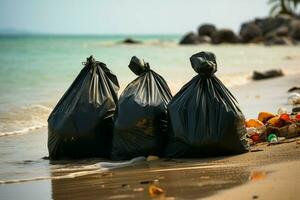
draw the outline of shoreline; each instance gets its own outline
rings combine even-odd
[[[83,161],[75,162],[77,164],[74,168],[74,163],[65,166],[62,164],[55,165],[49,164],[49,161],[41,160],[46,152],[46,128],[31,131],[25,138],[23,135],[3,137],[4,138],[12,143],[19,141],[19,151],[26,149],[33,152],[36,147],[31,145],[33,141],[38,142],[40,148],[44,149],[42,154],[37,153],[33,156],[29,156],[25,152],[14,160],[25,163],[28,159],[28,170],[32,169],[31,165],[37,165],[36,169],[44,168],[46,174],[54,177],[68,175],[69,171],[65,167],[72,167],[75,173],[80,172],[83,176],[73,177],[65,179],[33,181],[0,185],[1,199],[59,199],[64,198],[81,199],[84,197],[87,199],[97,199],[101,197],[104,199],[128,199],[132,198],[149,199],[148,189],[149,183],[158,180],[158,184],[165,192],[166,197],[173,199],[193,199],[206,197],[211,198],[222,199],[226,197],[226,192],[235,195],[241,195],[246,198],[238,189],[245,186],[248,191],[249,177],[253,171],[257,170],[257,167],[261,167],[265,171],[269,170],[268,164],[276,164],[275,171],[286,162],[293,161],[299,163],[300,148],[296,147],[295,141],[278,145],[270,146],[263,144],[255,146],[260,151],[243,154],[223,157],[219,157],[196,159],[185,159],[167,160],[163,159],[147,162],[143,162],[134,166],[110,170],[104,173],[97,171],[93,172],[85,169],[75,169],[78,166],[87,165]],[[245,85],[229,88],[237,99],[246,117],[257,117],[258,112],[262,111],[277,112],[278,107],[283,106],[288,109],[292,108],[287,103],[288,89],[299,82],[300,75],[296,74],[277,78],[259,81],[253,81]],[[286,174],[284,181],[289,183],[289,181],[296,172],[297,168],[288,164],[291,173]],[[61,166],[63,170],[57,173],[53,167]],[[35,194],[28,193],[25,191],[35,191],[38,187],[39,192]],[[273,197],[271,193],[256,193],[262,195]],[[11,155],[14,156],[14,146],[11,150]],[[98,161],[88,161],[88,164],[93,164]],[[279,185],[283,182],[276,182],[274,187]],[[270,174],[270,180],[274,179],[272,174]],[[265,180],[269,180],[269,175],[267,175]],[[144,180],[148,184],[141,184]],[[7,160],[11,159],[8,153]],[[300,141],[299,136],[296,141]],[[39,167],[39,162],[43,163]],[[19,139],[13,142],[10,138],[14,140]]]
[[[276,113],[279,107],[285,107],[291,109],[290,105],[285,104],[288,95],[287,90],[291,87],[297,85],[297,79],[300,79],[300,72],[293,75],[290,71],[286,72],[284,68],[283,70],[285,75],[281,77],[255,81],[251,79],[251,74],[245,75],[245,74],[235,77],[237,80],[228,84],[226,80],[232,78],[228,75],[219,77],[225,85],[234,95],[237,99],[241,106],[242,110],[245,114],[245,118],[250,118],[256,117],[254,114],[252,109],[249,109],[249,104],[254,107],[258,107],[261,109],[266,105],[270,112]],[[27,127],[23,127],[22,129],[4,132],[0,132],[0,138],[13,136],[24,135],[31,133],[32,131],[41,130],[47,127],[47,122],[42,122],[42,121],[37,124]],[[290,86],[282,86],[275,89],[281,93],[280,97],[277,95],[274,100],[274,95],[269,91],[264,88],[264,84],[270,86],[270,89],[274,87],[272,84],[278,86],[282,81],[288,83],[284,85],[290,84]],[[43,112],[43,115],[48,116],[52,110],[52,107],[48,107],[44,105],[36,104],[38,105],[28,105],[28,109],[30,108],[35,109],[39,109],[44,112],[48,111],[48,114]],[[169,84],[171,90],[174,96],[180,89],[184,84],[176,86]],[[265,101],[267,100],[275,102],[271,104],[266,104],[262,101],[256,103],[261,97]],[[257,114],[263,110],[256,109]],[[273,97],[269,99],[267,96]],[[120,95],[122,91],[117,94]],[[123,85],[123,90],[125,87]],[[28,110],[25,110],[26,113]],[[250,100],[254,102],[248,101]]]

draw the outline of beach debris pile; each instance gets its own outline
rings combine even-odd
[[[276,144],[280,143],[286,139],[294,138],[295,137],[300,136],[300,112],[294,112],[288,113],[286,109],[279,108],[277,115],[269,112],[260,112],[257,119],[246,119],[245,123],[247,130],[247,136],[249,140],[249,144],[252,145],[263,142],[267,142],[270,144]]]

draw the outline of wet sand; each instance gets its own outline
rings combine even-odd
[[[179,159],[173,160],[166,160],[146,161],[133,166],[117,169],[102,173],[94,173],[90,175],[73,178],[69,178],[54,180],[37,181],[13,184],[8,184],[0,186],[1,199],[111,199],[151,199],[148,190],[150,184],[154,184],[164,190],[164,196],[158,195],[156,199],[197,199],[214,195],[212,199],[223,199],[227,194],[237,198],[229,198],[232,199],[250,199],[256,195],[263,195],[267,197],[274,197],[274,191],[269,189],[283,185],[290,185],[290,187],[284,187],[285,192],[295,199],[297,194],[292,183],[299,183],[299,165],[300,145],[296,142],[300,142],[300,138],[296,138],[287,143],[271,146],[267,146],[267,144],[262,144],[255,147],[255,151],[240,155],[192,160]],[[262,176],[258,174],[257,186],[254,180],[250,180],[254,172],[262,172],[266,174]],[[245,187],[241,186],[247,192],[233,188],[240,185],[245,183]],[[222,193],[225,189],[233,189],[232,193]],[[273,167],[265,167],[273,163],[278,163]],[[263,182],[259,183],[260,179],[265,179],[266,183]],[[277,177],[276,173],[285,174]]]
[[[194,160],[159,161],[155,161],[144,163],[138,166],[115,170],[111,173],[107,173],[100,175],[95,175],[74,179],[58,180],[52,181],[52,195],[53,199],[63,199],[67,198],[80,199],[83,197],[89,199],[97,199],[101,197],[101,199],[150,199],[148,190],[149,186],[148,182],[152,182],[161,188],[165,191],[165,197],[172,199],[195,199],[209,196],[221,191],[249,182],[249,178],[253,172],[257,170],[257,167],[267,165],[276,162],[286,162],[299,159],[300,152],[300,148],[296,148],[296,142],[269,147],[265,145],[258,148],[263,151],[255,152],[251,152],[243,155],[235,156]],[[297,162],[298,167],[294,167],[291,175],[299,174],[299,162]],[[294,176],[286,176],[283,182],[289,182],[288,180],[294,180]],[[247,194],[237,192],[241,197]],[[252,197],[251,192],[246,195]],[[288,193],[295,192],[293,191],[285,191]],[[266,169],[266,172],[272,172]],[[268,173],[265,178],[268,179]]]
[[[299,195],[294,187],[282,187],[280,185],[299,185],[299,169],[300,147],[299,143],[300,138],[296,138],[287,143],[271,146],[264,144],[259,145],[251,152],[245,154],[221,157],[187,160],[183,159],[169,160],[162,159],[158,160],[142,162],[136,165],[112,170],[100,173],[95,171],[88,175],[53,180],[32,181],[20,183],[4,184],[0,185],[0,199],[120,199],[197,199],[201,198],[226,199],[250,199],[264,197],[263,199],[283,199],[276,195],[274,189],[281,187],[278,191],[289,193],[289,199],[297,199]],[[286,92],[290,87],[299,84],[299,75],[292,76],[256,82],[231,89],[239,101],[244,112],[247,117],[255,117],[259,111],[267,111],[276,112],[278,107],[283,106],[290,108],[286,103],[288,94]],[[148,190],[151,183],[163,189],[163,194],[152,197],[149,194]],[[50,167],[50,173],[53,177],[57,177],[57,173],[62,176],[65,172],[51,171]],[[259,171],[257,177],[252,175]]]

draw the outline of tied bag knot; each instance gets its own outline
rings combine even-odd
[[[139,76],[144,73],[150,70],[150,67],[149,63],[145,62],[144,60],[140,59],[135,56],[133,56],[130,61],[130,62],[128,66],[131,70],[134,73],[138,76]]]
[[[210,52],[204,52],[205,51],[194,54],[190,57],[190,61],[193,68],[199,75],[209,78],[214,75],[214,74],[217,70],[217,65],[216,58],[214,54]]]
[[[107,68],[106,64],[95,60],[93,56],[92,55],[86,59],[86,62],[82,62],[82,63],[85,67],[89,67],[90,69],[94,69],[95,67],[100,66],[103,70],[105,72],[110,71]]]

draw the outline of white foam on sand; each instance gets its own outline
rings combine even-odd
[[[2,113],[0,115],[0,137],[6,136],[19,135],[25,134],[33,130],[39,129],[47,126],[47,119],[49,115],[52,110],[52,108],[37,104],[38,105],[30,105],[25,107],[15,108],[14,109],[9,111],[10,112]]]
[[[142,162],[143,162],[147,159],[144,157],[137,157],[128,161],[120,162],[101,162],[94,164],[91,165],[75,166],[67,168],[63,165],[56,165],[51,168],[51,173],[53,174],[57,173],[59,175],[46,176],[42,176],[29,178],[10,180],[0,180],[0,184],[11,184],[18,183],[35,181],[48,180],[53,180],[66,179],[79,177],[94,174],[98,174],[106,172],[112,169],[120,168],[129,166]]]

